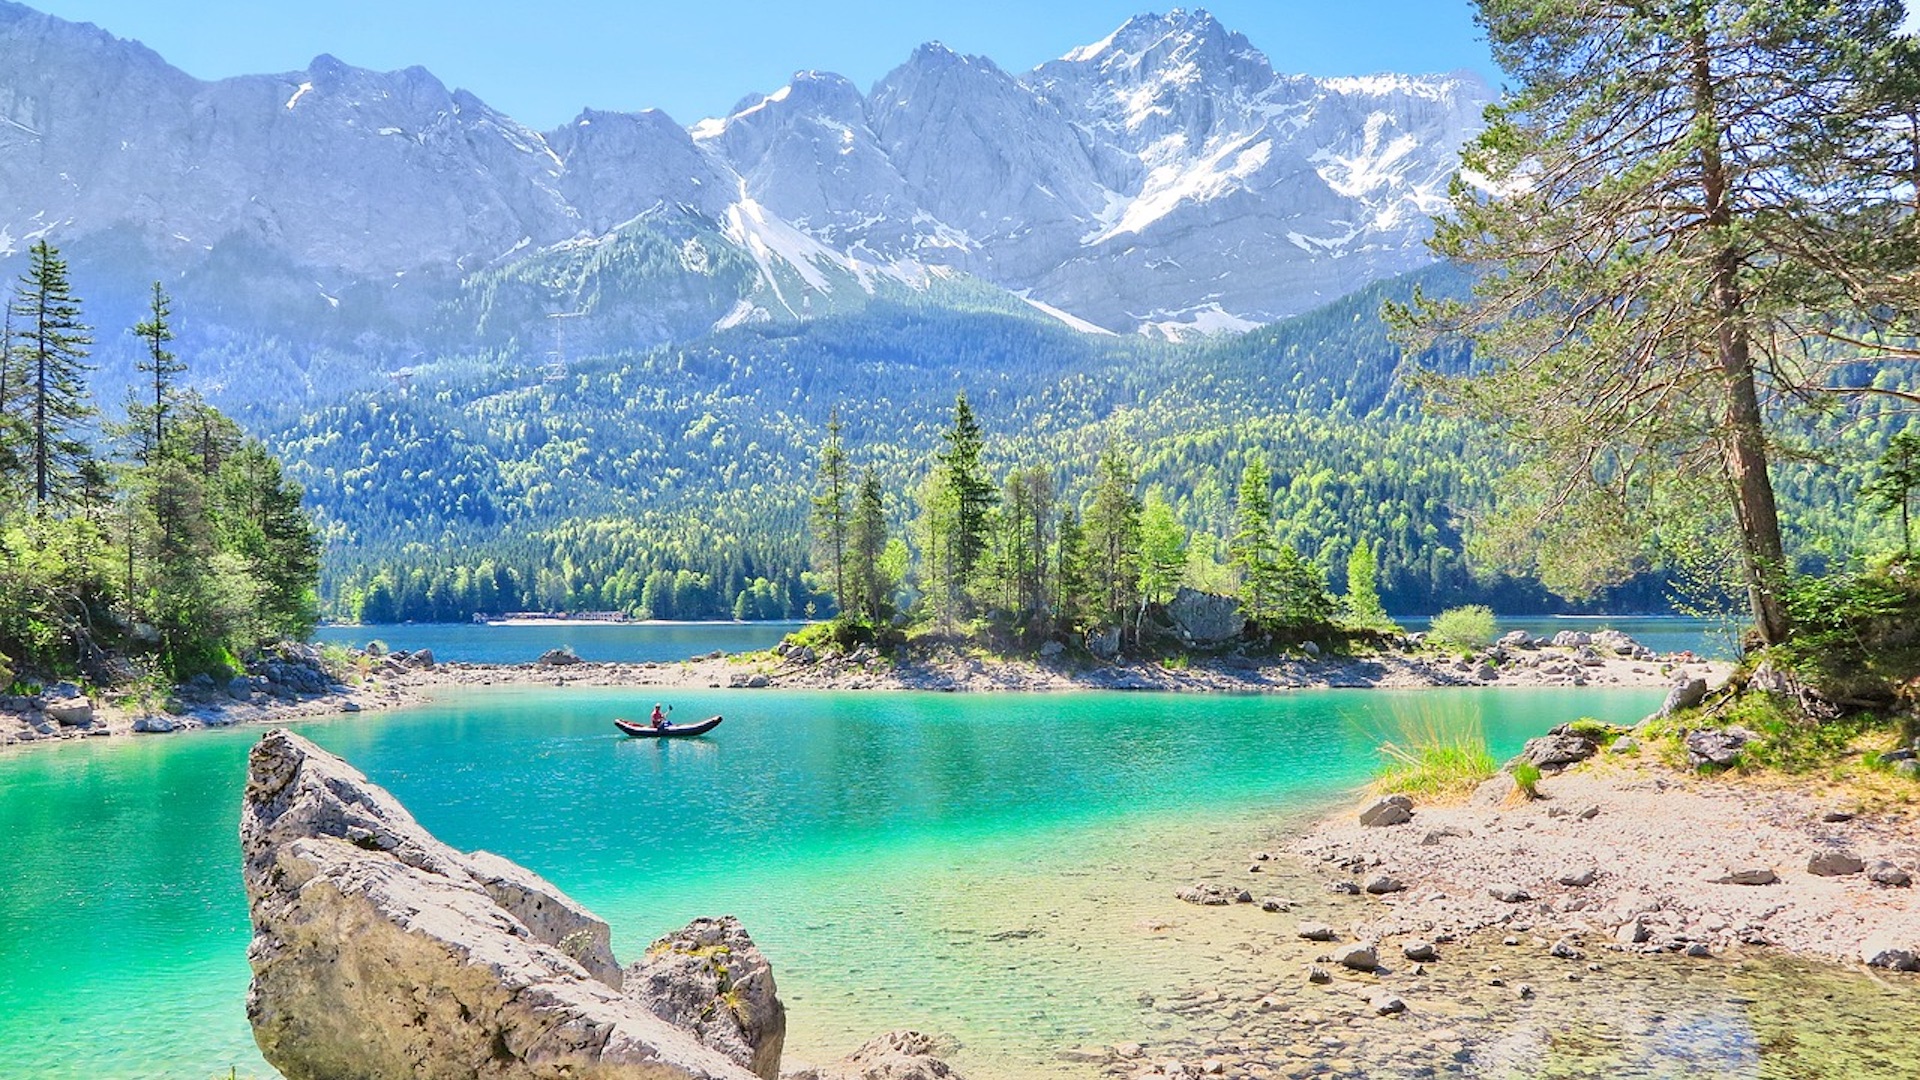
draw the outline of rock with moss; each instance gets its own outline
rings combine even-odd
[[[736,918],[702,918],[654,942],[642,959],[629,967],[625,974],[625,992],[665,1021],[693,1032],[700,1041],[750,1069],[764,1080],[777,1080],[786,1026],[785,1008],[777,996],[771,965]]]
[[[492,856],[462,854],[435,839],[391,796],[336,757],[285,731],[270,731],[251,753],[241,821],[242,869],[254,934],[247,954],[254,973],[246,1004],[256,1041],[267,1061],[289,1080],[483,1076],[493,1080],[560,1080],[564,1077],[644,1080],[754,1080],[755,1074],[621,991],[604,924],[539,876]]]

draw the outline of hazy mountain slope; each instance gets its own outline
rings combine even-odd
[[[1101,41],[1023,75],[928,44],[866,93],[838,76],[812,72],[689,130],[662,114],[586,111],[554,132],[535,132],[420,69],[371,73],[323,55],[303,71],[199,82],[139,44],[0,0],[0,259],[11,269],[37,237],[68,249],[113,378],[144,285],[158,277],[178,293],[186,343],[217,348],[200,374],[235,395],[304,393],[339,381],[319,374],[358,366],[364,375],[502,341],[545,342],[548,314],[578,315],[585,339],[638,347],[748,322],[804,319],[963,280],[1024,295],[1072,325],[1159,332],[1232,329],[1267,322],[1427,261],[1421,241],[1440,186],[1489,92],[1471,77],[1317,80],[1276,75],[1254,46],[1202,12],[1137,17]],[[250,350],[268,358],[257,373],[237,358]],[[663,254],[694,242],[675,270]]]

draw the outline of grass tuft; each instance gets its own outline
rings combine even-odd
[[[1394,705],[1378,737],[1378,750],[1386,759],[1375,776],[1374,787],[1386,792],[1445,797],[1467,794],[1498,770],[1498,763],[1490,752],[1479,716],[1447,711],[1423,702],[1410,705]]]

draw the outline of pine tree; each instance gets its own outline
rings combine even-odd
[[[1248,619],[1257,624],[1273,620],[1279,613],[1281,586],[1277,576],[1277,547],[1273,532],[1273,507],[1270,475],[1263,457],[1257,454],[1250,457],[1242,472],[1235,513],[1236,531],[1229,543],[1230,562],[1239,571],[1241,578],[1241,606]]]
[[[1912,546],[1910,515],[1914,494],[1920,490],[1920,429],[1909,428],[1893,436],[1878,462],[1878,474],[1863,490],[1873,508],[1883,513],[1897,513],[1900,525],[1902,554],[1911,558]]]
[[[1346,619],[1356,627],[1367,629],[1390,629],[1394,625],[1385,611],[1378,592],[1376,556],[1369,540],[1362,536],[1355,542],[1347,561]]]
[[[78,496],[73,487],[89,450],[81,437],[85,423],[96,413],[87,395],[85,379],[91,335],[68,279],[67,264],[44,239],[30,249],[29,268],[20,280],[10,309],[22,372],[24,418],[27,426],[25,454],[36,505],[44,508],[49,502]]]
[[[883,494],[875,469],[869,467],[863,473],[853,507],[848,540],[847,571],[849,614],[854,614],[877,626],[892,614],[887,610],[893,590],[884,563],[888,541]]]
[[[148,317],[133,327],[132,333],[142,339],[146,354],[136,363],[136,369],[149,377],[129,401],[128,418],[137,431],[135,458],[142,466],[151,466],[167,444],[166,419],[175,399],[177,377],[188,369],[166,346],[175,336],[171,327],[171,299],[157,280],[153,285]]]
[[[1856,328],[1913,317],[1920,281],[1913,273],[1920,233],[1911,202],[1915,127],[1897,121],[1915,114],[1914,43],[1895,34],[1903,9],[1896,0],[1690,0],[1639,4],[1613,0],[1479,0],[1479,19],[1513,90],[1465,151],[1450,218],[1437,226],[1436,254],[1483,269],[1471,301],[1417,303],[1408,325],[1414,345],[1453,335],[1470,340],[1485,373],[1428,382],[1444,400],[1526,455],[1526,466],[1512,474],[1495,547],[1566,594],[1582,595],[1645,564],[1645,538],[1712,498],[1725,510],[1758,636],[1770,644],[1790,632],[1781,589],[1788,570],[1768,458],[1769,430],[1786,408],[1831,394],[1885,393],[1835,380],[1836,364],[1901,351],[1875,348]]]
[[[816,566],[826,573],[838,612],[848,614],[857,605],[849,602],[846,580],[850,489],[847,458],[841,436],[842,428],[836,408],[830,411],[826,439],[821,448],[810,520],[812,529]]]
[[[1055,629],[1071,633],[1086,628],[1086,615],[1093,589],[1089,573],[1089,556],[1084,531],[1074,507],[1069,504],[1062,509],[1057,526],[1053,557],[1053,608]]]
[[[984,444],[981,430],[963,391],[957,395],[952,426],[942,435],[946,446],[939,456],[954,508],[952,547],[954,583],[961,591],[969,586],[987,550],[989,525],[988,517],[995,504],[994,486],[985,473],[981,460]]]
[[[1094,613],[1103,620],[1115,620],[1123,624],[1137,601],[1140,570],[1140,502],[1135,492],[1136,483],[1131,464],[1122,452],[1110,448],[1098,462],[1096,486],[1086,514],[1085,534],[1091,557],[1088,575],[1092,582]]]

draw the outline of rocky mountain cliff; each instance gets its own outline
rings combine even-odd
[[[645,346],[747,321],[792,319],[860,305],[867,297],[1006,291],[1082,329],[1176,333],[1234,329],[1274,320],[1429,260],[1421,242],[1456,156],[1492,92],[1473,76],[1314,79],[1276,74],[1260,51],[1202,11],[1138,16],[1104,39],[1021,75],[930,43],[866,93],[837,75],[813,72],[688,129],[661,113],[586,112],[555,132],[535,132],[419,68],[377,74],[322,55],[304,71],[199,82],[139,44],[0,0],[0,257],[14,257],[43,235],[72,253],[84,295],[102,295],[109,325],[143,282],[165,278],[195,318],[239,332],[280,333],[401,356],[517,339],[544,342],[544,315],[582,312],[601,328],[597,341]]]

